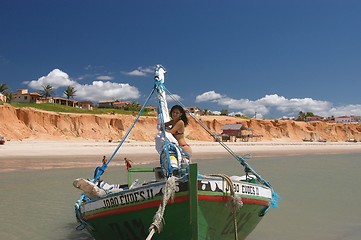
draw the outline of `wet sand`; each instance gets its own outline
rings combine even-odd
[[[9,141],[4,145],[0,145],[0,172],[4,172],[31,169],[74,168],[93,167],[101,164],[101,160],[104,154],[109,159],[113,154],[119,145],[119,142],[92,141]],[[238,155],[250,154],[255,157],[261,157],[314,154],[337,154],[361,152],[361,143],[337,142],[328,143],[316,142],[231,142],[226,145]],[[159,161],[159,156],[155,149],[155,144],[152,142],[137,142],[124,142],[110,164],[124,166],[124,157],[131,159],[134,164],[146,164]],[[192,147],[194,160],[212,158],[219,158],[229,154],[219,143],[213,142],[189,141]]]

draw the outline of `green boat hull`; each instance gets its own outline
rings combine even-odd
[[[232,198],[229,192],[229,185],[220,178],[198,178],[195,173],[195,179],[191,177],[187,182],[177,182],[177,189],[174,200],[166,205],[164,216],[164,226],[161,232],[153,235],[152,239],[200,239],[204,240],[219,239],[235,239],[235,231],[237,231],[238,239],[244,239],[251,233],[262,218],[264,210],[269,208],[271,197],[271,190],[263,186],[251,183],[234,182],[236,193],[242,200],[243,206],[235,211],[232,204]],[[155,214],[162,201],[165,183],[157,182],[140,188],[129,190],[101,199],[91,201],[80,206],[81,220],[91,234],[96,239],[146,239]]]
[[[157,207],[125,213],[121,215],[111,215],[105,218],[94,219],[88,222],[93,228],[88,227],[88,230],[95,239],[140,239],[145,240],[149,233],[148,229],[152,222],[155,213],[159,207]],[[194,239],[214,240],[219,239],[230,239],[234,240],[234,215],[224,203],[211,204],[200,200],[198,214],[198,238]],[[164,228],[159,235],[157,232],[152,239],[192,239],[191,223],[189,215],[185,213],[189,208],[189,202],[183,202],[168,205],[164,215],[165,223]],[[239,239],[245,239],[253,230],[260,221],[262,217],[257,216],[259,212],[262,211],[263,207],[248,205],[244,205],[241,210],[237,213],[237,226]],[[213,212],[217,212],[216,216]]]

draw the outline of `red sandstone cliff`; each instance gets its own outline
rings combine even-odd
[[[136,117],[129,115],[109,115],[77,114],[57,113],[37,110],[30,108],[14,108],[8,105],[0,105],[0,134],[4,135],[8,140],[40,139],[43,140],[58,140],[65,139],[74,140],[78,139],[109,140],[117,140],[121,139],[133,122]],[[262,120],[258,119],[244,120],[239,118],[222,116],[201,116],[200,118],[204,124],[210,128],[214,133],[221,133],[224,124],[232,124],[241,123],[252,129],[254,134],[262,135],[261,141],[302,141],[303,139],[320,138],[330,141],[345,141],[349,139],[354,139],[361,140],[361,124],[348,124],[347,127],[343,124],[316,122],[312,122],[308,123],[289,120]],[[129,137],[130,139],[142,141],[153,141],[156,131],[155,127],[157,120],[153,117],[141,117],[134,129]],[[186,129],[186,138],[193,140],[214,140],[190,117],[190,124]]]

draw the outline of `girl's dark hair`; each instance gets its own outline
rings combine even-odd
[[[172,114],[173,110],[178,109],[181,113],[180,119],[183,120],[185,126],[187,126],[188,125],[188,121],[185,110],[184,110],[182,106],[178,105],[174,105],[171,109],[170,112],[170,116],[172,116]]]

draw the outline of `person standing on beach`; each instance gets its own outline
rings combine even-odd
[[[102,163],[103,165],[107,163],[107,159],[105,155],[104,154],[102,161]]]
[[[178,105],[175,105],[171,108],[170,113],[171,121],[165,123],[166,131],[167,132],[171,133],[177,141],[183,152],[187,154],[190,158],[192,151],[191,147],[187,143],[185,139],[184,132],[185,134],[185,128],[188,124],[188,120],[185,111],[182,106]]]
[[[129,168],[132,168],[132,164],[131,166],[132,161],[130,159],[124,158],[125,163],[127,171]]]

